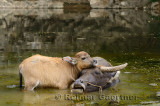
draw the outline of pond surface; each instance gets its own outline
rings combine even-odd
[[[97,9],[89,10],[65,10],[61,9],[51,10],[0,10],[0,106],[11,105],[15,106],[18,105],[49,105],[53,105],[57,106],[66,105],[108,105],[112,99],[119,101],[119,105],[130,105],[154,103],[160,103],[159,97],[156,97],[156,92],[160,92],[160,20],[160,16],[152,11],[118,10],[102,10],[104,9],[96,10]],[[100,56],[110,61],[113,65],[117,65],[128,62],[129,66],[125,69],[121,71],[120,79],[121,81],[116,87],[105,90],[101,93],[97,92],[86,93],[78,96],[88,96],[85,100],[81,99],[70,99],[65,96],[71,96],[70,90],[44,89],[37,88],[34,92],[26,92],[20,91],[18,87],[19,81],[18,70],[18,66],[22,60],[34,54],[38,54],[57,57],[72,56],[77,52],[82,51],[82,50],[87,52],[92,56]]]

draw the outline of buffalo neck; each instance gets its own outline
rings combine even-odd
[[[71,68],[70,72],[71,78],[71,79],[75,80],[78,76],[81,70],[80,71],[76,65],[72,65]]]

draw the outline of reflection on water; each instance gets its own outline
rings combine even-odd
[[[25,58],[37,53],[50,56],[63,56],[72,55],[79,51],[83,50],[88,52],[93,56],[101,56],[105,58],[115,65],[125,62],[129,62],[129,66],[121,73],[121,83],[116,88],[103,91],[104,94],[109,95],[123,95],[138,96],[137,100],[130,100],[126,101],[120,100],[120,104],[138,104],[143,101],[157,101],[156,93],[159,89],[159,82],[160,58],[160,31],[160,18],[152,12],[148,12],[131,10],[108,10],[102,9],[98,10],[94,9],[89,11],[85,10],[78,11],[72,10],[72,11],[60,9],[53,10],[0,10],[0,81],[0,105],[49,105],[63,105],[64,103],[67,105],[75,104],[80,105],[81,103],[90,104],[106,104],[110,101],[97,99],[90,101],[59,100],[55,100],[54,97],[57,94],[70,94],[70,90],[41,89],[37,89],[35,93],[21,92],[18,88],[18,64]],[[84,94],[87,95],[94,95],[99,96],[98,92]],[[150,86],[151,82],[157,84],[157,86]]]

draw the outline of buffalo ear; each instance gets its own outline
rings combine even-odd
[[[70,57],[71,56],[68,56],[64,57],[61,59],[73,65],[76,65],[77,63],[77,62],[76,58]]]

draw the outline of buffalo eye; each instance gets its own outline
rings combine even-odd
[[[99,72],[95,72],[95,74],[99,75],[101,73]]]
[[[87,58],[84,57],[80,59],[84,60]]]

